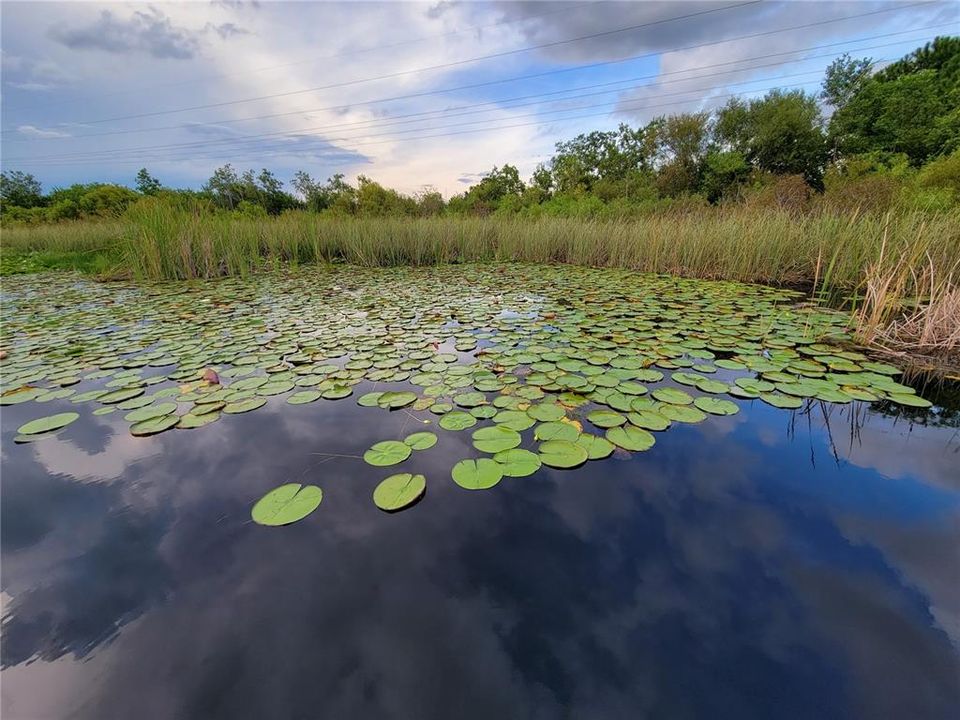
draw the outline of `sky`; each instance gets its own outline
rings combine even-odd
[[[886,64],[939,35],[960,33],[960,4],[953,2],[875,2],[871,0],[752,0],[641,2],[552,1],[502,2],[280,2],[232,0],[138,3],[4,1],[0,6],[2,74],[0,81],[0,163],[4,169],[33,173],[48,189],[77,182],[105,181],[131,185],[141,166],[168,186],[199,188],[216,168],[230,162],[237,170],[268,168],[286,182],[300,169],[321,180],[340,172],[352,181],[360,174],[410,194],[434,188],[447,196],[463,191],[495,165],[515,164],[525,179],[552,154],[555,143],[588,131],[642,124],[659,115],[715,109],[733,97],[756,97],[775,87],[817,92],[826,66],[843,52]]]

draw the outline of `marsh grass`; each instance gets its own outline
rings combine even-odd
[[[182,279],[245,275],[269,268],[310,263],[346,263],[364,266],[428,265],[467,262],[509,262],[563,263],[798,287],[811,291],[819,302],[849,309],[860,339],[897,352],[921,351],[952,355],[960,351],[957,325],[960,248],[960,211],[937,214],[924,213],[852,214],[825,213],[803,215],[770,209],[730,208],[619,221],[555,218],[532,220],[506,217],[384,218],[334,218],[303,212],[289,212],[273,218],[250,218],[180,209],[159,203],[137,203],[121,221],[4,229],[4,252],[40,251],[97,255],[102,266],[112,261],[126,274],[145,279]]]

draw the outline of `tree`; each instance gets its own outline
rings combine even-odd
[[[621,123],[617,130],[605,132],[597,131],[579,135],[574,139],[556,144],[556,154],[551,160],[553,183],[559,192],[590,191],[597,182],[606,180],[607,186],[622,185],[630,178],[649,168],[651,159],[645,129],[639,128],[635,129]],[[535,174],[534,181],[545,190],[542,179],[538,181]]]
[[[0,204],[5,210],[9,205],[24,208],[42,207],[44,203],[41,183],[31,174],[20,171],[13,171],[0,173]]]
[[[220,206],[233,210],[243,198],[240,178],[230,163],[217,168],[204,186],[204,190],[211,194],[215,203]]]
[[[157,179],[150,175],[146,168],[141,168],[136,175],[136,187],[137,191],[144,195],[156,195],[162,188],[161,182]]]
[[[854,59],[847,53],[834,60],[827,68],[819,97],[835,110],[843,108],[861,89],[870,76],[873,66],[873,60],[869,58]]]
[[[822,189],[822,179],[826,158],[826,146],[820,110],[815,97],[801,91],[787,91],[773,90],[763,97],[745,102],[733,100],[720,110],[715,125],[715,134],[721,145],[743,154],[755,169],[779,175],[800,174],[813,188]]]
[[[830,118],[830,141],[843,154],[852,154],[874,152],[905,153],[915,167],[932,158],[950,152],[960,146],[960,38],[937,38],[936,40],[872,76],[843,107]]]
[[[685,113],[655,120],[647,127],[656,139],[657,157],[659,164],[657,183],[664,195],[673,196],[696,193],[699,187],[703,163],[710,139],[707,113]]]

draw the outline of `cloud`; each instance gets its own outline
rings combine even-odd
[[[45,138],[59,138],[72,137],[69,133],[53,130],[39,128],[32,125],[22,125],[17,128],[18,133],[32,137]]]
[[[196,33],[182,27],[175,27],[163,13],[154,7],[147,12],[136,11],[126,20],[119,19],[110,10],[103,10],[96,21],[86,26],[73,29],[58,25],[51,28],[50,34],[53,39],[72,50],[98,50],[118,54],[144,53],[156,58],[188,60],[193,58],[200,48]]]
[[[211,31],[216,33],[222,39],[228,39],[235,36],[246,35],[252,34],[250,31],[231,22],[227,22],[216,25],[209,23],[204,27],[205,31]]]

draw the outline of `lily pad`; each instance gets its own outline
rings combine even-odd
[[[425,450],[435,446],[439,438],[432,432],[423,431],[414,433],[408,436],[402,441],[413,450]]]
[[[583,433],[576,439],[576,444],[585,449],[587,452],[589,460],[596,460],[603,459],[610,456],[613,452],[615,447],[609,440],[589,433]]]
[[[135,436],[147,436],[161,433],[176,426],[181,418],[173,414],[163,415],[164,416],[155,417],[133,424],[130,428],[130,433]]]
[[[415,504],[424,496],[426,489],[425,477],[421,474],[402,473],[389,476],[376,487],[373,493],[373,501],[378,508],[389,513],[397,512]]]
[[[552,439],[541,443],[538,449],[541,462],[545,465],[556,468],[567,469],[577,467],[588,460],[588,450],[581,445],[566,440]]]
[[[477,419],[469,413],[461,411],[451,411],[444,415],[439,421],[439,426],[444,429],[454,431],[460,431],[471,427],[477,424]]]
[[[477,490],[488,489],[499,483],[503,476],[503,467],[493,459],[467,459],[456,462],[451,471],[451,476],[458,485],[469,490]]]
[[[262,497],[252,508],[251,517],[258,524],[269,526],[283,526],[299,521],[306,517],[318,507],[322,500],[322,491],[319,487],[311,485],[302,485],[298,483],[289,483],[275,488]]]
[[[635,451],[643,451],[648,449],[654,445],[656,441],[653,435],[649,432],[641,428],[631,425],[623,427],[618,427],[607,430],[606,435],[606,439],[615,445],[626,450]]]
[[[535,430],[535,438],[538,440],[561,440],[570,442],[574,442],[580,433],[577,427],[570,423],[562,422],[547,422],[537,426]]]
[[[719,415],[732,415],[739,412],[739,407],[732,401],[708,397],[699,397],[694,400],[694,405],[701,410],[710,414]]]
[[[51,432],[59,430],[80,418],[79,414],[74,412],[66,412],[35,419],[24,424],[19,427],[17,432],[22,435],[31,435]]]
[[[527,450],[518,448],[501,450],[494,455],[493,460],[500,464],[503,475],[509,477],[524,477],[534,474],[541,466],[541,459],[537,454]]]
[[[493,453],[517,447],[522,441],[521,435],[517,432],[501,425],[477,429],[472,435],[474,447],[482,452]]]
[[[627,422],[627,418],[623,415],[617,412],[610,410],[597,410],[587,414],[587,419],[597,427],[606,428],[616,427],[622,425]]]
[[[378,442],[365,452],[363,456],[364,461],[371,465],[380,467],[394,465],[404,461],[411,455],[411,447],[402,442],[390,440]]]

